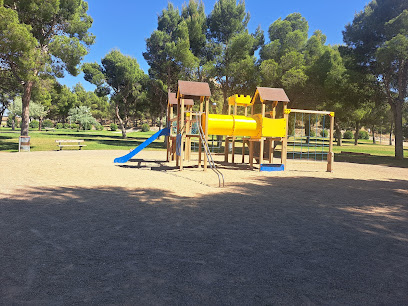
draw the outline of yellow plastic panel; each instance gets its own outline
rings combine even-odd
[[[262,131],[262,136],[265,137],[286,137],[286,119],[282,118],[282,119],[263,118]]]
[[[254,137],[260,133],[260,126],[255,119],[250,117],[229,115],[225,115],[209,114],[209,121],[208,134],[211,135],[237,136],[243,136]],[[202,115],[202,121],[203,129],[205,129],[205,115]]]
[[[251,100],[252,100],[251,96],[247,95],[237,95],[237,94],[228,98],[229,105],[233,105],[236,103],[241,106],[247,106],[251,105]]]
[[[286,137],[286,119],[277,119],[263,118],[261,114],[258,114],[251,117],[228,115],[224,115],[210,114],[208,122],[209,125],[208,130],[209,135],[238,136],[243,136],[255,138],[266,137]],[[202,115],[202,121],[203,128],[205,131],[205,115]]]
[[[240,136],[255,137],[259,134],[260,130],[259,126],[254,118],[242,116],[234,116],[233,115],[235,124],[234,125],[234,131],[232,135],[235,136]]]
[[[232,115],[224,115],[210,114],[209,117],[208,123],[209,125],[208,130],[208,134],[211,135],[226,135],[224,136],[232,135],[234,126],[234,122],[233,117]],[[204,131],[205,129],[205,115],[202,116],[203,124],[202,123]]]

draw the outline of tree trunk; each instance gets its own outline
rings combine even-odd
[[[335,130],[337,141],[337,146],[342,146],[342,136],[340,127],[338,123],[336,121],[335,126]]]
[[[310,142],[311,132],[310,115],[309,116],[309,120],[306,119],[304,122],[305,133],[306,139],[306,143],[309,144]]]
[[[228,112],[228,97],[227,88],[225,87],[226,85],[222,87],[223,96],[224,100],[223,109],[222,107],[222,112],[223,114],[227,114]]]
[[[393,108],[394,116],[394,120],[395,148],[395,158],[401,161],[404,157],[403,142],[402,120],[402,109],[403,101],[397,100],[396,103],[395,108]]]
[[[374,128],[376,127],[372,126],[372,130],[373,144],[376,144],[375,133],[375,129]]]
[[[2,124],[3,117],[5,110],[5,108],[1,108],[3,109],[0,111],[0,128],[1,126],[1,122]]]
[[[34,82],[32,81],[27,81],[24,85],[24,93],[22,99],[22,111],[21,132],[21,136],[28,136],[29,126],[29,105],[31,98],[32,89]]]
[[[42,129],[42,124],[43,118],[41,118],[43,117],[39,118],[39,129],[37,130],[41,131]]]
[[[122,138],[125,139],[127,138],[126,131],[122,118],[121,119],[119,112],[119,108],[117,104],[115,107],[115,113],[118,120],[119,121],[122,133]]]
[[[392,120],[391,123],[389,137],[389,144],[391,147],[392,143],[392,136],[393,126],[394,120]]]
[[[354,145],[356,145],[357,147],[358,143],[358,136],[360,128],[360,122],[358,121],[356,121],[356,131],[354,137],[354,141],[355,139]]]

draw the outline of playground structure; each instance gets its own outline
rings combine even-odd
[[[190,161],[192,153],[191,146],[193,138],[198,142],[198,168],[203,167],[205,172],[209,166],[218,175],[221,186],[222,175],[215,165],[208,143],[208,135],[217,135],[217,137],[224,137],[224,161],[229,162],[229,151],[231,147],[232,163],[235,163],[236,144],[239,137],[242,142],[242,163],[245,163],[246,146],[249,150],[249,163],[250,169],[254,169],[254,160],[258,162],[260,171],[276,171],[285,170],[288,152],[288,138],[292,137],[292,149],[289,153],[294,157],[299,155],[297,147],[300,142],[300,156],[301,158],[305,138],[308,146],[313,142],[322,149],[321,158],[327,154],[327,171],[333,171],[334,156],[332,151],[333,145],[334,113],[330,112],[288,109],[289,100],[284,90],[280,88],[257,87],[253,97],[240,95],[234,95],[228,98],[228,115],[210,113],[210,102],[211,92],[208,83],[184,81],[179,80],[177,93],[168,92],[167,127],[155,134],[130,153],[114,160],[115,162],[124,163],[160,136],[165,135],[167,147],[167,161],[176,161],[176,167],[183,171],[184,161]],[[328,138],[327,143],[319,141],[311,136],[310,131],[303,136],[289,135],[289,117],[291,113],[309,116],[314,115],[330,116],[330,128],[327,136],[323,129],[323,138]],[[273,164],[274,156],[274,151],[280,151],[280,164]],[[295,132],[299,116],[293,120]],[[281,150],[276,150],[279,142]],[[264,163],[266,153],[268,163]],[[250,115],[247,114],[250,107]],[[308,150],[308,156],[312,153]]]

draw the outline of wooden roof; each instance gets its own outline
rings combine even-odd
[[[256,100],[258,96],[261,103],[278,101],[279,102],[290,102],[290,101],[285,92],[282,88],[275,88],[261,87],[257,87],[256,93],[255,94],[253,100],[256,104]]]
[[[179,80],[178,83],[178,93],[177,97],[183,97],[189,99],[191,99],[203,97],[209,97],[211,96],[211,92],[209,86],[209,84],[204,82],[199,82],[185,81]]]
[[[168,95],[168,101],[169,105],[177,105],[177,101],[176,93],[173,93],[169,92]],[[184,105],[194,105],[194,101],[191,99],[184,99]]]

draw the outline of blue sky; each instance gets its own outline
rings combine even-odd
[[[168,0],[160,0],[141,1],[135,0],[121,0],[114,2],[106,0],[88,0],[89,7],[88,14],[95,20],[90,30],[96,37],[96,42],[90,49],[89,54],[85,57],[84,62],[99,62],[111,49],[118,49],[123,53],[135,57],[143,70],[147,73],[149,68],[142,55],[145,50],[145,41],[157,27],[157,17],[163,9],[167,7]],[[320,0],[288,0],[284,1],[268,0],[264,1],[258,0],[246,0],[246,7],[251,16],[248,28],[253,33],[259,24],[264,31],[266,39],[269,25],[279,18],[285,18],[289,13],[299,12],[305,17],[309,24],[310,35],[317,29],[321,30],[327,37],[327,44],[342,44],[342,31],[345,25],[353,20],[354,15],[363,9],[370,0],[344,0],[340,1]],[[71,87],[80,81],[87,90],[94,90],[95,87],[83,79],[82,74],[77,77],[68,76],[58,81]],[[216,0],[203,0],[207,15],[211,12]],[[170,1],[181,10],[182,6],[187,0]]]

